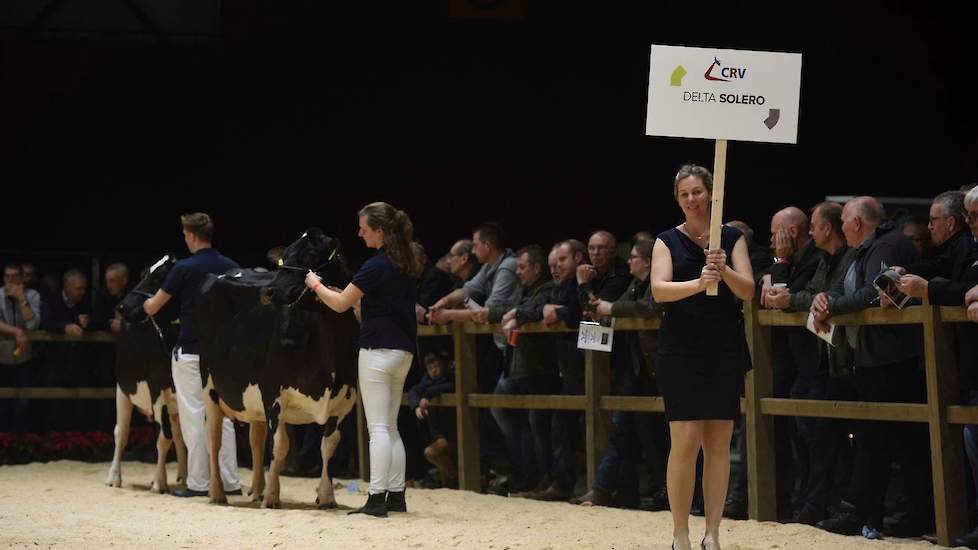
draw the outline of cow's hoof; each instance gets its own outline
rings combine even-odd
[[[222,494],[220,495],[211,495],[208,501],[212,504],[227,504],[228,502],[226,495]]]
[[[264,498],[264,495],[260,493],[256,493],[253,492],[249,493],[249,494],[251,498],[251,502],[263,502]]]
[[[164,494],[169,493],[168,485],[159,483],[154,481],[151,485],[151,491],[160,494]]]
[[[105,482],[105,485],[111,487],[119,488],[122,486],[121,475],[119,472],[115,471],[116,472],[110,471]]]
[[[317,498],[318,509],[322,510],[337,509],[339,505],[335,502],[319,503]]]
[[[280,501],[268,499],[262,501],[261,507],[267,509],[280,509],[281,505]]]

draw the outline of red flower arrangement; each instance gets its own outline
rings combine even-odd
[[[98,462],[111,460],[114,450],[114,441],[112,435],[98,430],[88,432],[49,432],[42,435],[34,433],[0,433],[0,465],[9,464],[24,464],[32,462],[45,462],[55,460],[77,460],[89,462]],[[130,432],[129,442],[126,448],[140,451],[155,449],[156,431],[153,425],[134,427]]]

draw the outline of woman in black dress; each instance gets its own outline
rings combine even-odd
[[[666,307],[659,337],[657,376],[669,423],[672,443],[667,470],[667,488],[674,525],[674,549],[690,549],[688,519],[694,488],[696,459],[701,447],[704,453],[703,484],[706,526],[702,549],[719,550],[719,527],[729,479],[729,449],[734,421],[739,414],[739,392],[746,367],[744,333],[740,309],[735,298],[747,300],[753,299],[754,287],[746,242],[740,230],[723,226],[720,246],[707,251],[711,208],[712,176],[706,168],[687,164],[681,168],[674,181],[674,194],[686,218],[683,223],[660,234],[655,243],[652,256],[651,285],[655,301]],[[704,292],[711,281],[719,284],[718,296],[708,296]]]

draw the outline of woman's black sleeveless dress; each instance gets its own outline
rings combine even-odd
[[[720,282],[718,296],[711,297],[702,292],[678,301],[664,304],[664,314],[660,329],[658,360],[656,367],[658,384],[665,402],[665,413],[668,421],[697,420],[733,420],[740,416],[739,397],[744,374],[748,369],[743,319],[739,302],[725,283]],[[678,229],[672,228],[657,236],[670,250],[673,266],[672,281],[681,282],[698,279],[706,262],[703,249]],[[735,243],[743,233],[734,228],[722,226],[721,245],[726,252],[729,269]]]

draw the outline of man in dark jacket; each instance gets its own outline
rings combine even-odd
[[[807,453],[808,461],[807,483],[802,488],[799,509],[793,518],[798,522],[813,524],[825,518],[831,482],[841,483],[841,476],[833,475],[840,454],[847,450],[847,421],[796,417],[798,451]],[[842,205],[825,201],[812,209],[811,240],[819,249],[820,260],[814,275],[802,291],[786,288],[773,291],[766,296],[766,304],[770,307],[791,311],[809,312],[813,296],[830,288],[844,277],[855,251],[847,245],[842,229]],[[817,350],[810,352],[817,361],[814,371],[800,369],[791,393],[791,398],[842,400],[852,400],[855,396],[851,367],[852,350],[841,333],[832,346],[805,331],[817,344]]]
[[[586,505],[616,505],[635,508],[639,503],[639,479],[636,467],[644,448],[653,492],[661,496],[654,507],[662,509],[667,502],[664,498],[666,463],[669,445],[666,426],[661,414],[615,411],[612,415],[612,429],[607,450],[598,467],[595,479],[590,491],[584,495],[571,499],[571,503]],[[659,394],[654,375],[655,332],[620,331],[616,333],[612,351],[612,391],[617,395],[654,396]],[[649,283],[652,242],[640,240],[630,250],[629,267],[632,279],[627,289],[616,301],[594,300],[595,313],[599,316],[652,318],[657,314]]]
[[[909,274],[902,277],[898,289],[912,297],[927,297],[932,305],[955,306],[964,306],[967,293],[978,285],[978,185],[968,192],[962,202],[965,220],[971,231],[962,231],[965,237],[957,237],[961,244],[955,246],[956,253],[952,257],[952,268],[947,278],[933,278],[929,280],[917,275]],[[978,325],[974,322],[953,323],[955,342],[955,357],[958,369],[960,387],[965,404],[978,405]],[[978,490],[978,425],[967,425],[964,429],[964,441],[973,481]],[[953,545],[971,548],[978,548],[978,527],[971,532],[955,540]],[[935,213],[932,206],[932,220]]]
[[[589,239],[587,250],[591,263],[584,263],[577,267],[576,274],[578,285],[578,295],[582,311],[593,312],[592,301],[597,300],[614,301],[620,297],[627,287],[631,279],[628,265],[615,254],[617,242],[613,234],[605,230],[600,230],[593,233]]]
[[[553,338],[549,335],[519,333],[516,317],[518,308],[549,294],[556,285],[546,272],[546,253],[539,245],[530,245],[517,251],[517,273],[521,286],[517,307],[504,311],[500,308],[489,308],[488,322],[503,322],[510,348],[508,369],[500,379],[494,393],[516,395],[540,394],[544,395],[558,393],[560,386]],[[538,487],[549,472],[551,461],[551,411],[538,409],[530,410],[493,408],[492,414],[506,439],[514,475],[509,487],[511,494],[518,495],[546,487]]]
[[[973,239],[965,220],[964,191],[946,191],[936,196],[930,207],[928,228],[934,247],[927,257],[923,257],[913,264],[905,266],[908,272],[930,280],[936,277],[950,278],[956,263],[969,253]]]
[[[772,288],[785,288],[790,292],[802,291],[816,272],[821,256],[810,234],[810,221],[803,211],[796,207],[787,207],[774,214],[771,223],[771,245],[776,261],[770,268],[770,284]],[[774,398],[803,397],[814,391],[818,368],[818,339],[803,327],[776,327],[772,329],[773,354]],[[790,519],[794,512],[791,508],[791,496],[798,477],[802,479],[802,488],[807,477],[808,463],[803,441],[797,439],[794,420],[789,417],[775,417],[775,433],[777,504],[778,518]],[[760,299],[762,306],[774,307],[766,301],[768,294],[762,292]],[[795,462],[792,456],[797,456],[799,460]]]
[[[872,536],[883,530],[883,499],[888,481],[894,441],[908,450],[904,474],[915,530],[927,531],[934,518],[928,507],[934,501],[927,491],[930,477],[926,433],[913,426],[876,422],[859,422],[856,431],[857,446],[849,492],[850,502],[843,502],[836,516],[817,523],[819,527],[832,532],[851,535],[867,532]],[[848,244],[856,249],[855,258],[842,280],[827,293],[820,293],[813,298],[812,311],[822,329],[831,316],[856,312],[873,307],[880,299],[872,281],[888,266],[911,264],[918,259],[915,246],[892,222],[886,221],[883,206],[873,197],[857,197],[846,204],[842,213],[843,229]],[[873,402],[922,402],[924,383],[920,367],[920,326],[886,325],[882,326],[844,326],[846,337],[854,349],[854,365],[859,400]]]
[[[577,328],[581,318],[581,310],[578,292],[577,267],[583,263],[586,249],[580,241],[569,240],[558,243],[555,247],[559,280],[551,292],[538,295],[536,298],[517,308],[516,319],[518,324],[542,321],[549,326],[563,321],[569,328]],[[574,456],[574,439],[577,435],[580,411],[558,411],[553,414],[552,426],[554,447],[553,451],[552,484],[542,492],[534,494],[535,499],[568,501],[576,481],[576,472]],[[583,354],[577,347],[577,333],[569,332],[550,336],[556,344],[556,355],[560,378],[560,393],[564,395],[579,395],[584,393],[584,365]]]
[[[115,308],[128,293],[130,289],[129,280],[129,271],[126,265],[121,263],[114,263],[107,267],[105,273],[105,287],[95,292],[95,304],[92,311],[91,324],[90,329],[96,330],[110,331],[116,333],[121,331],[121,318],[117,315]]]
[[[71,269],[64,273],[62,291],[42,301],[41,330],[78,338],[90,327],[90,304],[85,298],[88,287],[87,277],[81,270]],[[42,383],[49,386],[82,387],[89,385],[91,349],[76,342],[52,342],[44,347]],[[47,403],[47,419],[44,424],[50,430],[88,430],[93,428],[94,419],[89,408],[78,400],[54,400]]]
[[[42,301],[41,330],[77,337],[81,336],[84,330],[88,328],[89,324],[90,307],[84,299],[88,285],[87,277],[79,269],[72,269],[64,273],[63,280],[63,289],[60,295],[54,296],[47,300]]]

